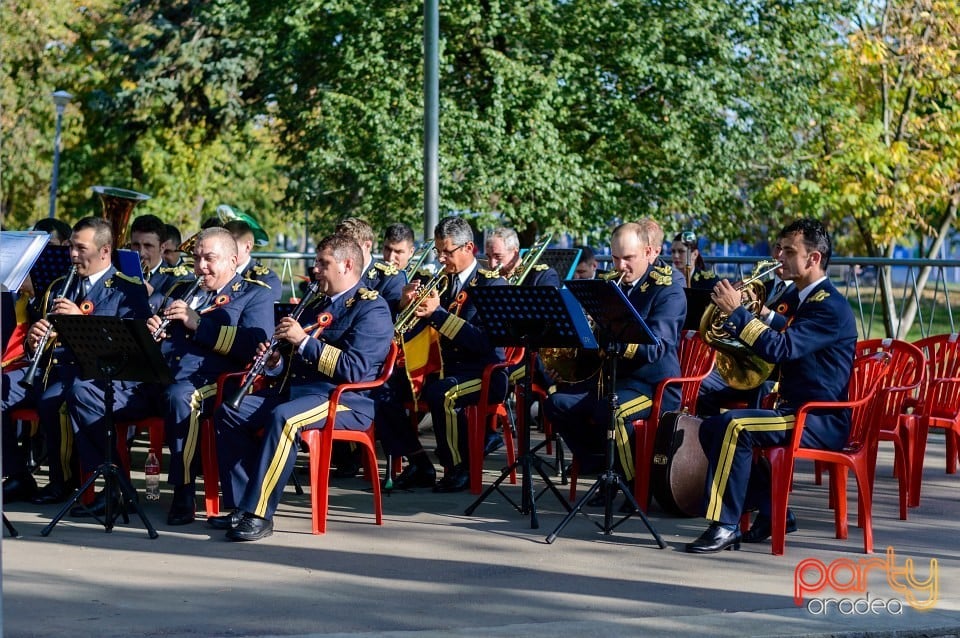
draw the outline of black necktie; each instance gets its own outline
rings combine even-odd
[[[619,285],[625,296],[629,296],[630,293],[632,288],[632,284],[627,283],[623,283]]]
[[[448,290],[448,303],[452,303],[456,300],[458,295],[460,291],[460,285],[461,283],[459,274],[455,274],[450,276],[450,280]]]
[[[782,295],[786,286],[785,282],[781,280],[777,282],[767,300],[767,305],[775,303]]]
[[[83,277],[79,282],[76,300],[76,303],[78,303],[86,298],[90,288],[90,281],[88,277]]]

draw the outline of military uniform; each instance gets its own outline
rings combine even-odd
[[[2,419],[4,459],[4,472],[11,473],[26,462],[23,457],[7,458],[7,450],[14,450],[8,439],[16,440],[15,426],[9,419],[9,410],[21,407],[35,406],[46,438],[51,484],[61,484],[73,478],[72,465],[74,431],[61,407],[71,389],[80,383],[93,383],[79,381],[80,367],[69,349],[57,342],[48,356],[47,364],[38,366],[38,376],[32,390],[26,390],[17,383],[26,375],[27,369],[23,368],[4,373],[2,389]],[[68,291],[76,300],[82,312],[89,315],[139,319],[145,319],[150,316],[146,291],[139,279],[126,276],[111,265],[85,295],[75,295],[72,291]],[[44,304],[44,315],[52,304],[51,291],[59,292],[65,279],[61,278],[52,283],[48,290]],[[132,385],[126,382],[114,382],[117,393]],[[42,379],[46,369],[46,384]],[[80,281],[74,290],[79,291]]]
[[[697,289],[712,289],[716,284],[718,280],[718,276],[714,271],[707,269],[695,269],[690,278],[690,285],[689,287]]]
[[[388,303],[391,315],[395,319],[397,315],[403,287],[407,284],[406,274],[398,269],[394,264],[385,262],[381,260],[374,260],[361,276],[360,285],[368,289],[377,291]]]
[[[224,404],[216,415],[217,445],[224,504],[268,519],[272,518],[294,466],[300,430],[323,428],[326,422],[327,400],[331,391],[340,383],[370,381],[376,378],[390,349],[393,327],[387,302],[375,292],[358,284],[332,301],[328,297],[317,301],[301,315],[301,325],[308,326],[325,318],[330,322],[321,332],[313,332],[297,350],[284,358],[285,386],[247,396],[236,411]],[[366,391],[343,395],[335,426],[339,429],[366,429],[374,417],[374,401]]]
[[[158,314],[162,307],[162,303],[166,296],[166,292],[170,290],[174,283],[181,281],[193,281],[196,276],[192,267],[182,261],[174,266],[162,265],[145,280],[154,288],[154,292],[150,295],[150,306],[153,314]]]
[[[729,525],[738,524],[746,503],[759,506],[764,514],[769,512],[769,482],[750,479],[753,462],[753,447],[782,445],[789,442],[797,408],[809,401],[846,401],[857,338],[855,320],[848,303],[828,279],[823,278],[787,317],[787,325],[782,332],[765,324],[742,307],[736,308],[729,317],[724,329],[737,337],[764,360],[780,364],[779,403],[775,410],[732,410],[706,420],[701,424],[700,439],[708,459],[706,487],[706,519]],[[801,445],[814,448],[839,449],[845,444],[849,430],[849,409],[808,414]]]
[[[251,260],[246,268],[241,272],[241,276],[246,279],[262,282],[270,289],[273,296],[272,301],[275,302],[280,301],[282,296],[282,283],[278,275],[271,269]]]
[[[683,290],[683,275],[659,260],[650,266],[626,293],[629,300],[659,342],[652,344],[619,344],[616,389],[619,405],[615,418],[617,459],[626,479],[631,480],[634,475],[633,453],[629,442],[633,432],[633,421],[647,416],[652,406],[652,397],[659,382],[666,378],[679,376],[680,371],[677,350],[680,330],[686,313],[686,299]],[[546,414],[580,462],[582,471],[589,472],[599,469],[602,459],[607,426],[610,420],[608,397],[600,395],[597,378],[563,388],[548,397],[544,407]],[[677,409],[679,403],[679,390],[673,386],[664,393],[663,410]]]
[[[115,395],[114,418],[137,419],[156,414],[164,414],[165,438],[171,454],[167,480],[175,487],[188,485],[191,496],[199,463],[198,447],[200,415],[211,406],[216,390],[216,381],[220,374],[240,370],[254,358],[257,344],[266,340],[273,330],[272,292],[263,284],[234,276],[218,293],[211,295],[203,291],[197,293],[204,300],[195,308],[201,317],[196,331],[190,331],[179,321],[170,323],[166,329],[168,337],[161,342],[161,351],[173,374],[174,382],[165,387],[141,383],[131,391]],[[89,469],[101,463],[105,443],[103,391],[92,384],[80,384],[68,399],[68,408],[83,436],[78,446],[83,466]],[[189,281],[179,281],[167,293],[168,298],[177,299],[189,289]]]

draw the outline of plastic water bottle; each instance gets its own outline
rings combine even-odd
[[[145,464],[144,470],[145,478],[145,494],[146,500],[151,501],[159,500],[160,496],[160,491],[159,487],[160,479],[160,466],[158,458],[154,451],[151,449],[148,454]]]

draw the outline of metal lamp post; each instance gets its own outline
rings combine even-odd
[[[54,219],[56,210],[56,198],[58,190],[59,167],[59,163],[61,143],[61,137],[62,119],[65,106],[69,103],[73,96],[68,91],[58,90],[52,94],[53,99],[56,107],[56,118],[54,148],[52,181],[50,190],[49,211],[49,217]]]

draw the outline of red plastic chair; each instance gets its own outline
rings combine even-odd
[[[879,428],[874,413],[874,396],[888,371],[891,356],[882,352],[855,359],[851,375],[847,401],[806,403],[798,409],[790,445],[764,448],[757,450],[771,462],[771,499],[772,554],[780,555],[784,554],[786,515],[795,459],[802,458],[822,462],[830,471],[830,489],[835,515],[836,537],[845,540],[848,535],[846,486],[847,470],[852,469],[856,477],[860,502],[860,525],[864,531],[864,553],[873,553],[872,514],[872,480],[871,467],[875,467]],[[833,451],[800,447],[807,415],[814,410],[852,408],[851,427],[847,443],[841,451]]]
[[[910,506],[915,507],[919,505],[923,466],[928,431],[932,427],[944,428],[946,437],[946,473],[951,474],[956,473],[958,458],[958,441],[960,437],[960,335],[954,333],[927,337],[914,343],[926,356],[926,372],[911,418],[917,422],[917,443],[911,467]]]
[[[634,481],[634,497],[644,513],[648,511],[650,496],[650,473],[657,428],[661,415],[664,392],[670,385],[680,384],[681,398],[680,409],[696,414],[696,402],[701,384],[713,368],[717,352],[704,342],[696,330],[686,330],[681,333],[678,345],[678,354],[681,376],[662,380],[655,390],[649,418],[634,420],[635,454],[634,464],[636,475]],[[575,459],[570,475],[570,499],[575,501],[578,466]]]
[[[309,456],[312,516],[312,534],[325,534],[329,496],[329,474],[333,441],[343,441],[356,443],[364,450],[366,475],[372,483],[376,524],[382,526],[382,505],[381,490],[376,453],[375,425],[372,421],[366,430],[335,429],[338,404],[343,393],[377,388],[386,383],[392,373],[398,351],[398,345],[392,341],[388,354],[376,379],[368,382],[339,384],[330,395],[327,421],[323,429],[309,429],[301,432],[301,439],[308,448]]]
[[[131,462],[129,449],[127,445],[127,434],[130,427],[135,427],[138,432],[147,431],[149,439],[149,446],[155,453],[160,461],[162,470],[162,457],[165,435],[164,419],[160,417],[148,417],[137,420],[120,420],[115,423],[116,439],[118,456],[121,466],[129,476]]]
[[[503,427],[506,446],[508,464],[512,465],[515,460],[515,450],[513,436],[510,429],[505,405],[501,402],[491,403],[489,398],[490,380],[493,374],[499,370],[517,365],[524,360],[524,347],[507,347],[505,351],[505,361],[487,365],[481,378],[481,389],[478,403],[464,407],[467,423],[467,429],[469,456],[470,494],[480,494],[482,490],[482,482],[484,439],[488,425]],[[516,472],[512,471],[510,479],[512,484],[516,484]]]
[[[894,475],[898,478],[900,519],[906,521],[910,479],[912,475],[912,460],[917,441],[917,419],[904,416],[907,400],[911,398],[923,380],[925,361],[923,352],[911,343],[899,340],[886,338],[863,340],[857,343],[856,356],[860,357],[883,351],[891,355],[887,376],[876,399],[876,416],[879,421],[879,441],[892,441],[894,448]]]

